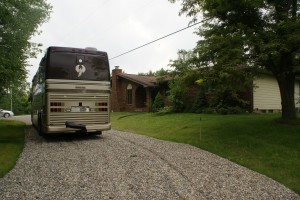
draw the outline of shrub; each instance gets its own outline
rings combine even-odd
[[[162,108],[157,112],[158,115],[162,115],[169,114],[173,112],[173,107],[171,106],[167,106]]]
[[[207,114],[215,114],[215,112],[216,114],[215,109],[208,107],[210,108],[204,108],[202,111],[202,113]]]
[[[153,112],[157,112],[164,107],[164,101],[160,93],[157,93],[157,94],[154,101],[152,106],[152,110]]]
[[[222,115],[231,114],[242,114],[246,113],[246,111],[238,106],[234,106],[236,107],[218,107],[216,110],[217,113]]]
[[[236,107],[228,107],[228,114],[242,114],[246,113],[246,111],[238,106],[234,106]]]
[[[205,93],[204,89],[200,89],[200,90],[197,96],[193,106],[192,111],[198,113],[202,113],[204,108],[205,108],[209,105],[208,104]]]
[[[170,81],[169,84],[170,89],[168,92],[169,95],[168,98],[171,103],[173,108],[173,112],[180,112],[184,111],[185,108],[183,98],[184,100],[185,85],[181,79],[175,79],[177,80]]]
[[[228,113],[228,112],[227,108],[221,107],[216,110],[218,114],[225,115],[229,114]]]

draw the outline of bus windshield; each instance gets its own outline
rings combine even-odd
[[[108,59],[106,53],[98,51],[94,52],[62,51],[55,51],[50,49],[47,60],[46,79],[58,79],[77,80],[81,80],[104,81],[109,81],[110,76]]]

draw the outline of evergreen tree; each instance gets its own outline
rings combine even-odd
[[[163,108],[164,106],[164,101],[162,95],[158,92],[156,96],[152,106],[152,110],[153,112],[157,112]]]
[[[208,103],[206,97],[204,88],[201,88],[197,96],[193,106],[193,111],[197,113],[202,113],[203,109],[205,109],[208,105]]]

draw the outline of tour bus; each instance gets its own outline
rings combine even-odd
[[[33,125],[41,135],[47,134],[64,133],[77,133],[100,134],[105,130],[111,129],[110,118],[110,92],[111,88],[110,81],[110,71],[108,57],[106,52],[99,51],[94,48],[81,48],[57,47],[53,46],[48,48],[40,63],[39,68],[32,81],[32,85],[30,98],[32,106],[31,115],[31,120]]]

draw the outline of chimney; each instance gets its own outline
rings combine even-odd
[[[115,66],[115,69],[112,70],[112,77],[111,84],[112,82],[111,91],[111,109],[114,111],[120,111],[119,105],[118,92],[118,88],[119,88],[117,75],[122,73],[122,69],[119,68],[119,66]]]
[[[120,66],[115,66],[115,69],[112,70],[112,74],[113,76],[118,74],[122,73],[122,70],[118,67]]]

